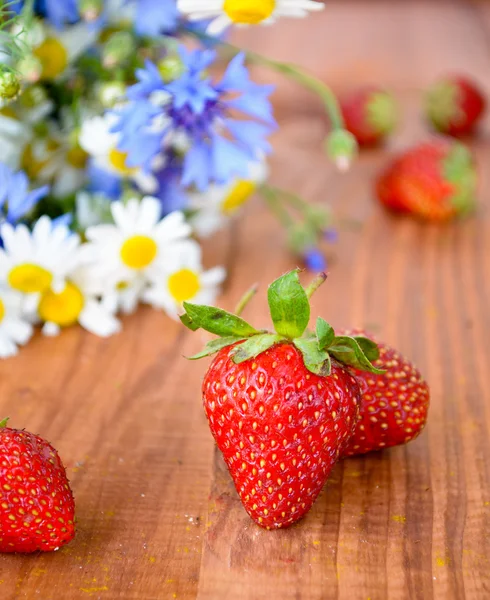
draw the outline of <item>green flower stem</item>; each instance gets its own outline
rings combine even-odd
[[[200,33],[194,31],[184,30],[187,33],[205,41],[217,44],[226,51],[233,57],[242,52],[246,55],[248,61],[257,64],[265,66],[295,81],[319,96],[322,101],[333,126],[334,130],[341,130],[345,129],[343,117],[336,97],[332,90],[320,80],[314,76],[306,72],[298,66],[291,63],[280,62],[263,56],[255,52],[241,49],[227,42],[224,42],[206,34]]]
[[[327,274],[323,273],[319,273],[313,280],[310,284],[305,290],[307,298],[311,299],[312,295],[324,284],[327,279]]]
[[[266,185],[259,186],[259,191],[263,197],[271,211],[286,229],[288,229],[294,226],[294,220],[284,207],[276,190]]]
[[[241,316],[244,310],[249,303],[258,292],[258,284],[254,284],[243,296],[240,300],[236,307],[235,312],[236,316]]]
[[[299,196],[286,190],[277,187],[264,184],[262,187],[266,187],[270,193],[275,195],[277,197],[283,198],[294,208],[303,215],[308,216],[311,210],[311,206],[304,200]]]

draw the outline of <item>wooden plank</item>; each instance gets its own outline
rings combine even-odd
[[[291,530],[268,533],[257,528],[243,512],[223,463],[214,448],[200,404],[200,380],[207,362],[189,364],[180,357],[198,350],[204,337],[187,333],[166,317],[145,309],[125,320],[124,333],[104,342],[73,328],[55,340],[37,338],[17,359],[0,363],[0,414],[9,413],[14,423],[42,433],[57,446],[66,462],[77,500],[79,534],[73,544],[55,554],[29,557],[0,556],[0,597],[76,600],[83,598],[157,600],[265,600],[384,600],[486,600],[490,595],[490,396],[486,379],[490,364],[485,342],[490,331],[490,228],[488,212],[490,175],[482,168],[481,210],[467,222],[439,228],[389,216],[371,199],[371,182],[386,160],[386,150],[365,152],[348,176],[339,176],[326,162],[320,146],[327,124],[314,99],[296,88],[281,84],[277,97],[284,123],[277,136],[272,178],[279,185],[295,189],[315,201],[332,204],[340,224],[340,240],[331,257],[331,279],[314,300],[314,313],[326,316],[335,326],[358,325],[367,327],[395,345],[419,364],[431,383],[433,399],[429,427],[419,439],[407,447],[339,464],[310,515]],[[379,80],[395,88],[402,102],[406,122],[390,146],[399,148],[424,136],[419,91],[440,72],[457,68],[474,74],[490,93],[489,27],[471,3],[337,0],[320,17],[301,22],[284,22],[275,28],[238,34],[241,41],[281,59],[298,61],[342,89],[361,81]],[[264,286],[296,263],[285,251],[284,233],[257,201],[248,208],[243,219],[207,248],[207,264],[226,263],[232,273],[222,303],[231,309],[243,290],[256,280]],[[257,298],[249,311],[260,324],[267,324],[265,299]],[[490,164],[490,147],[483,135],[475,144],[481,166]]]

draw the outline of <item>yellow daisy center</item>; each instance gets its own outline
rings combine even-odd
[[[176,272],[169,277],[168,284],[169,291],[173,298],[179,303],[189,300],[195,297],[199,291],[201,286],[200,285],[199,276],[194,272],[189,269],[183,269]]]
[[[127,239],[123,244],[120,251],[121,261],[128,267],[132,269],[142,269],[150,265],[156,257],[158,252],[158,248],[156,242],[150,237],[142,235],[136,235]]]
[[[46,38],[44,42],[34,50],[34,54],[39,60],[43,68],[41,78],[45,80],[52,80],[56,78],[64,72],[68,64],[68,52],[61,42],[55,38]]]
[[[46,291],[50,286],[52,282],[53,276],[48,270],[38,265],[30,263],[24,263],[13,268],[8,275],[8,284],[14,289],[24,293],[41,293]]]
[[[239,180],[232,189],[222,204],[222,212],[227,215],[230,215],[244,204],[256,190],[256,183],[251,181]]]
[[[50,289],[44,293],[40,301],[38,311],[42,321],[54,323],[61,327],[66,327],[75,324],[78,320],[79,316],[83,309],[85,302],[83,294],[77,286],[69,281],[61,293],[56,293]]]
[[[5,306],[2,300],[0,298],[0,322],[3,321],[3,320],[5,316],[6,310],[5,311]]]
[[[80,146],[76,145],[68,150],[66,155],[66,159],[67,163],[77,169],[85,169],[88,159],[88,155]]]
[[[249,24],[258,24],[271,16],[276,7],[276,0],[225,0],[223,10],[234,23]]]
[[[117,172],[123,175],[130,175],[134,173],[135,169],[127,166],[126,162],[128,157],[127,153],[114,148],[109,153],[109,162],[114,168]]]

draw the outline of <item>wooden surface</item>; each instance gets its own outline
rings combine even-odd
[[[444,227],[425,226],[385,214],[372,200],[371,183],[390,150],[365,152],[347,177],[335,173],[320,151],[326,122],[314,98],[292,86],[281,84],[277,97],[283,127],[275,140],[274,181],[319,202],[331,204],[341,223],[340,240],[331,261],[331,278],[315,299],[314,309],[337,326],[365,325],[415,360],[429,380],[433,391],[430,424],[421,437],[409,446],[339,464],[310,515],[294,529],[269,533],[254,526],[243,511],[208,430],[200,402],[200,380],[207,363],[190,364],[181,357],[197,351],[203,340],[160,314],[144,309],[125,321],[124,333],[105,342],[74,328],[55,340],[36,338],[18,358],[0,363],[0,414],[11,414],[13,424],[44,434],[59,449],[67,466],[77,500],[78,534],[74,542],[53,555],[0,557],[0,598],[51,600],[98,599],[177,600],[409,600],[488,600],[490,594],[490,396],[488,389],[490,314],[490,175],[490,120],[474,145],[482,170],[481,207],[475,219]],[[490,95],[490,4],[465,2],[366,1],[330,0],[324,14],[304,22],[289,22],[272,29],[241,33],[238,41],[279,58],[296,60],[342,90],[362,81],[379,81],[394,89],[403,105],[404,123],[391,148],[400,148],[427,135],[420,114],[420,90],[442,72],[461,69],[477,77]],[[256,280],[264,285],[295,264],[285,251],[283,232],[257,202],[248,207],[243,219],[208,247],[208,264],[224,261],[232,273],[222,303],[231,309],[243,290]],[[260,297],[249,310],[259,322],[266,319],[265,301]]]

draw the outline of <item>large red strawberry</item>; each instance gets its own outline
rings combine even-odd
[[[37,551],[53,551],[71,541],[75,535],[74,520],[74,499],[66,475],[65,469],[55,449],[46,441],[38,436],[25,431],[8,428],[5,421],[0,423],[0,552],[10,552],[31,553]]]
[[[476,84],[465,76],[453,75],[444,78],[434,84],[428,91],[426,97],[426,113],[429,120],[436,130],[445,134],[458,137],[471,133],[483,115],[486,107],[486,101],[483,94]]]
[[[411,214],[423,220],[444,221],[469,212],[474,208],[477,183],[476,167],[470,151],[463,145],[448,139],[440,138],[414,147],[395,158],[377,180],[377,195],[382,204],[395,211]]]
[[[426,424],[430,400],[430,394],[428,385],[416,367],[393,348],[383,343],[378,343],[380,357],[373,363],[377,367],[386,371],[382,374],[367,373],[356,369],[350,369],[354,374],[361,387],[361,399],[360,420],[344,454],[346,456],[358,455],[408,443],[419,435]],[[361,335],[365,338],[366,334],[349,332],[344,335]]]
[[[374,145],[385,139],[396,128],[398,117],[398,111],[397,104],[392,94],[376,86],[368,86],[358,89],[341,99],[340,103],[346,129],[354,135],[361,146]]]
[[[297,521],[307,513],[323,487],[328,476],[352,435],[358,418],[359,388],[355,378],[338,362],[376,372],[370,361],[378,356],[376,346],[365,338],[336,337],[333,330],[323,319],[318,319],[315,333],[306,332],[310,315],[309,296],[324,277],[319,278],[305,291],[300,283],[296,270],[278,279],[269,287],[269,302],[275,333],[258,331],[239,317],[215,308],[186,304],[183,322],[192,329],[202,328],[218,335],[196,359],[218,352],[203,381],[203,402],[211,430],[227,464],[244,507],[255,522],[268,529],[286,527]]]

